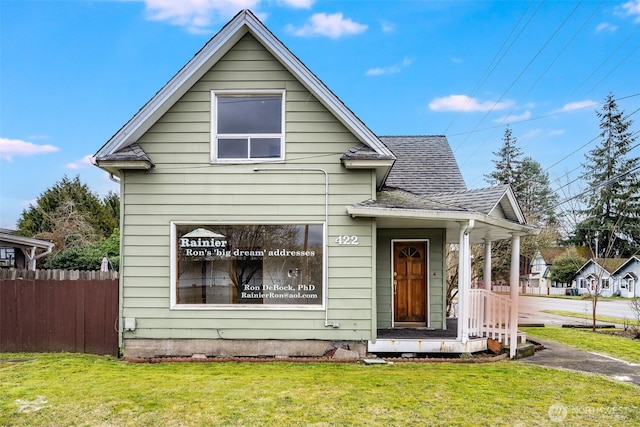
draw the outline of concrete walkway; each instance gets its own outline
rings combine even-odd
[[[545,349],[537,352],[532,356],[518,360],[525,363],[589,373],[600,374],[616,380],[630,383],[640,386],[640,364],[634,364],[607,356],[580,350],[574,347],[536,338],[531,338],[531,340],[543,345]]]

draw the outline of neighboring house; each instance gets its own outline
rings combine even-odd
[[[486,349],[488,336],[507,344],[517,339],[517,291],[520,236],[537,232],[527,224],[509,186],[467,190],[445,136],[377,137],[249,11],[240,12],[96,153],[96,165],[121,179],[121,341],[125,357],[205,355],[268,356],[317,356],[344,345],[361,355],[371,352],[472,352]],[[483,289],[471,289],[471,243],[486,243],[489,284],[492,240],[511,239],[514,292],[509,299]],[[459,322],[448,324],[446,316],[445,246],[452,243],[459,244]]]
[[[555,259],[567,253],[567,248],[543,248],[536,252],[535,256],[532,258],[529,266],[530,272],[526,280],[525,293],[549,295],[566,295],[566,287],[571,287],[571,284],[558,283],[550,279],[551,272],[551,268]]]
[[[37,260],[51,253],[54,243],[44,240],[19,236],[13,230],[0,229],[0,267],[10,267],[20,269],[36,270]]]
[[[640,297],[640,282],[638,279],[640,276],[640,258],[633,256],[625,261],[623,264],[614,271],[613,275],[615,279],[615,294],[625,298],[635,298]]]
[[[579,295],[599,293],[598,295],[609,297],[617,294],[616,275],[615,277],[614,272],[624,265],[629,260],[618,258],[601,258],[596,261],[593,259],[588,260],[577,272],[575,276],[576,287]]]

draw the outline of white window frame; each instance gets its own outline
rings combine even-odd
[[[628,279],[629,278],[625,277],[621,279],[620,284],[620,289],[623,290],[623,289],[626,290],[628,289]]]
[[[290,221],[283,222],[277,221],[235,222],[201,221],[172,221],[169,223],[170,229],[170,284],[169,282],[170,293],[169,310],[186,311],[192,310],[199,311],[239,311],[243,310],[260,311],[288,311],[292,310],[311,311],[326,311],[327,303],[328,281],[328,272],[327,267],[328,259],[327,226],[326,222],[308,221],[310,222]],[[275,225],[322,225],[323,229],[322,280],[322,299],[321,304],[298,305],[290,304],[284,304],[280,305],[274,304],[267,305],[245,304],[177,304],[177,297],[178,259],[177,234],[176,225],[203,225],[214,226],[218,224],[223,225],[250,225],[254,224]]]
[[[281,162],[285,160],[285,129],[286,119],[285,115],[286,107],[286,101],[285,90],[211,90],[211,163],[256,163]],[[218,134],[218,122],[217,118],[218,114],[218,97],[267,96],[269,95],[276,95],[281,97],[281,132],[277,134],[272,133],[264,134]],[[218,158],[218,137],[223,137],[232,138],[236,137],[259,138],[280,138],[280,156],[272,158]]]

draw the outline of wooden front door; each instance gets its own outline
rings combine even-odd
[[[394,242],[393,252],[394,256],[393,274],[394,310],[394,322],[417,322],[426,324],[427,319],[427,246],[425,241],[417,241],[415,242]]]

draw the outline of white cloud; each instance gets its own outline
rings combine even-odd
[[[568,112],[591,107],[598,105],[598,103],[594,101],[590,100],[584,100],[586,101],[581,101],[569,103],[564,105],[563,107],[556,111],[557,112]]]
[[[505,109],[513,105],[513,101],[505,101],[501,102],[491,101],[481,101],[476,98],[472,98],[465,95],[451,95],[446,97],[436,98],[429,103],[429,108],[434,111],[445,112],[451,111],[464,112],[484,112],[494,110],[500,110]]]
[[[380,25],[383,32],[387,33],[395,31],[396,27],[396,24],[388,21],[381,21]]]
[[[283,5],[295,8],[302,9],[310,9],[315,2],[315,0],[280,0],[279,3],[283,4]]]
[[[15,139],[1,138],[0,136],[0,158],[10,162],[14,156],[28,156],[59,151],[59,148],[52,145],[39,145],[24,141]]]
[[[541,138],[545,138],[559,136],[563,135],[566,131],[562,129],[545,129],[535,128],[530,130],[523,135],[517,138],[523,141],[530,140],[534,140]]]
[[[596,28],[596,32],[598,33],[605,32],[614,32],[619,28],[615,25],[611,24],[607,22],[603,22],[599,24],[598,24]]]
[[[401,72],[405,68],[412,64],[413,60],[409,58],[405,58],[401,63],[386,67],[379,67],[368,69],[365,74],[368,76],[375,76],[393,74]]]
[[[522,121],[527,120],[531,117],[531,112],[529,111],[525,111],[525,112],[519,115],[507,115],[499,118],[493,121],[501,124],[504,123],[510,123]]]
[[[539,136],[542,132],[542,130],[538,128],[536,128],[528,131],[522,136],[518,139],[524,140],[523,141],[527,140],[534,139]]]
[[[259,4],[261,0],[182,0],[178,1],[174,0],[144,0],[146,7],[145,11],[148,19],[155,21],[166,21],[173,25],[185,27],[189,32],[196,33],[206,33],[210,31],[210,26],[213,21],[224,20],[233,16],[242,9],[249,9],[253,8]]]
[[[450,60],[454,63],[459,64],[464,62],[463,59],[456,57],[451,57]]]
[[[85,168],[93,165],[94,163],[94,159],[92,155],[86,155],[81,159],[75,162],[72,162],[65,165],[66,169],[76,169]]]
[[[287,31],[296,36],[312,36],[317,35],[337,39],[343,36],[359,34],[365,31],[369,26],[355,22],[349,18],[344,18],[342,13],[329,14],[321,13],[317,13],[312,15],[304,26],[298,28],[292,25],[286,27]]]
[[[632,0],[625,3],[621,6],[625,11],[626,15],[632,16],[636,16],[634,22],[640,22],[640,0]]]

